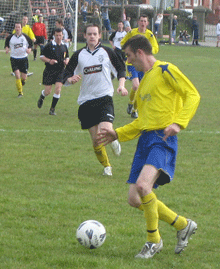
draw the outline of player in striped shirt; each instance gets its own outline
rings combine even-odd
[[[10,58],[12,70],[14,72],[16,79],[16,86],[19,93],[18,97],[22,97],[23,95],[23,90],[22,86],[24,85],[27,78],[28,65],[28,54],[30,54],[32,47],[32,41],[26,34],[22,33],[22,28],[21,23],[15,23],[15,33],[10,35],[6,38],[5,45],[6,55],[11,49],[11,56]]]

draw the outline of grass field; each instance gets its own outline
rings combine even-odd
[[[198,229],[189,245],[181,255],[175,255],[176,234],[175,229],[160,221],[160,230],[164,243],[163,251],[150,260],[133,259],[135,255],[140,251],[146,239],[145,222],[142,212],[129,207],[127,203],[127,195],[128,187],[125,183],[128,177],[137,140],[123,143],[121,157],[115,158],[109,147],[107,148],[110,160],[113,167],[113,178],[102,177],[103,169],[94,155],[88,131],[81,131],[77,116],[78,105],[76,101],[79,91],[79,84],[72,87],[63,87],[61,98],[57,106],[57,117],[48,115],[53,94],[46,98],[42,109],[37,109],[37,101],[43,87],[41,83],[44,65],[39,59],[34,62],[31,54],[29,71],[35,73],[28,80],[24,88],[24,97],[18,99],[15,84],[15,78],[11,76],[9,56],[1,52],[0,79],[1,84],[0,91],[0,140],[1,144],[0,167],[0,269],[46,269],[53,268],[90,269],[140,269],[145,268],[162,269],[213,269],[220,268],[219,249],[220,217],[220,185],[219,181],[220,167],[219,149],[220,145],[220,131],[219,118],[220,110],[219,67],[220,51],[215,48],[195,47],[161,46],[157,59],[166,60],[176,64],[193,82],[201,94],[201,103],[196,115],[186,130],[179,133],[179,151],[174,182],[156,190],[156,195],[166,204],[180,214],[193,219],[198,223]],[[76,240],[75,233],[80,223],[88,219],[95,219],[106,225],[107,237],[103,246],[95,250],[84,249]],[[120,97],[116,93],[114,97],[116,118],[113,126],[118,127],[130,122],[131,118],[126,113],[128,97]],[[129,90],[132,84],[128,80],[125,84]]]

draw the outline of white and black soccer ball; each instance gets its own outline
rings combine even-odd
[[[91,249],[99,248],[104,242],[106,238],[106,232],[105,228],[101,222],[94,220],[87,220],[80,224],[76,232],[76,237],[79,243],[85,247]]]

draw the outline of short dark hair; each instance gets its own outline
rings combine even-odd
[[[63,29],[59,28],[55,28],[54,33],[58,32],[56,33],[58,33],[62,32],[63,34]]]
[[[63,20],[61,18],[57,18],[59,19],[56,19],[56,23],[57,22],[63,26],[64,24],[63,25]]]
[[[141,17],[147,18],[149,21],[149,16],[144,14],[140,14],[139,19],[139,21]]]
[[[14,25],[19,24],[22,26],[22,24],[19,20],[19,23],[17,20],[17,23],[16,21]]]
[[[84,34],[86,34],[87,30],[87,28],[92,27],[97,27],[98,29],[98,33],[100,34],[101,33],[101,29],[99,25],[95,23],[89,23],[91,24],[87,24],[84,29]]]
[[[125,50],[128,46],[132,52],[135,53],[136,53],[138,49],[140,49],[144,51],[147,55],[152,55],[152,48],[151,44],[147,38],[142,35],[137,35],[132,37],[123,45],[122,50]]]

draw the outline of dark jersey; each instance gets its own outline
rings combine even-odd
[[[64,59],[69,58],[69,53],[66,45],[62,42],[61,45],[58,45],[54,40],[50,42],[44,47],[44,48],[41,53],[41,57],[45,56],[47,58],[57,60],[58,63],[53,65],[48,64],[50,63],[45,63],[47,69],[54,70],[60,70],[64,68],[65,67],[64,63]]]

